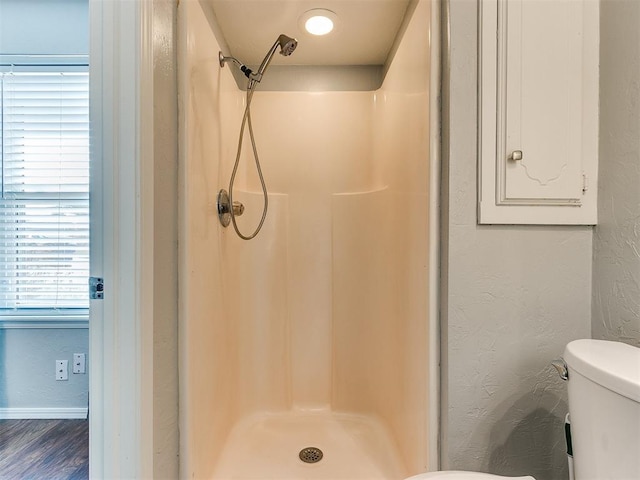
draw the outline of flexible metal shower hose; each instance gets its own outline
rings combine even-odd
[[[230,205],[233,206],[233,189],[236,175],[240,160],[244,135],[245,125],[248,125],[249,134],[257,171],[263,192],[264,202],[262,217],[257,227],[253,233],[249,235],[244,235],[239,229],[237,225],[233,208],[230,208],[231,218],[234,229],[237,235],[244,240],[251,240],[258,234],[262,227],[266,217],[268,206],[268,194],[260,164],[252,127],[250,108],[253,95],[258,82],[254,80],[249,80],[247,90],[246,105],[240,131],[236,158],[229,184],[229,197]]]

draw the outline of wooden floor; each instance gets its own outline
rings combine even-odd
[[[88,455],[89,429],[87,420],[0,420],[0,480],[83,480],[89,478],[89,462]]]

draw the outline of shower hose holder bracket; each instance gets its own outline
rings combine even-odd
[[[233,203],[233,211],[232,213],[230,198],[227,191],[225,189],[221,189],[218,194],[217,199],[217,211],[219,220],[223,227],[228,227],[231,221],[231,216],[241,216],[244,212],[244,206],[241,202],[235,201]]]

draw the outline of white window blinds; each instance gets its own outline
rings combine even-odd
[[[26,73],[0,73],[2,97],[2,196],[0,200],[0,310],[0,314],[19,309],[45,309],[50,310],[88,308],[89,240],[89,109],[88,76],[87,72],[48,72]]]

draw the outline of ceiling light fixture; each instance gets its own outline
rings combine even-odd
[[[313,35],[320,36],[330,33],[334,28],[337,17],[335,13],[329,10],[323,9],[314,9],[306,12],[300,17],[300,22],[304,27],[307,32]]]

